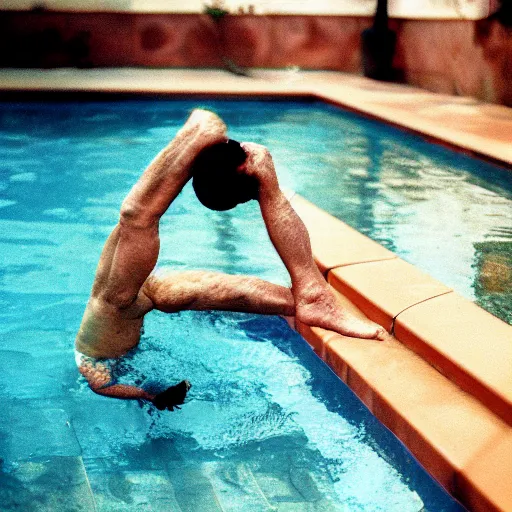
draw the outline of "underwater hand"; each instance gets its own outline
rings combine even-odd
[[[184,380],[176,385],[170,387],[164,391],[156,395],[152,402],[158,410],[163,410],[167,409],[172,412],[175,408],[180,409],[179,405],[183,404],[187,393],[191,386],[190,381]]]

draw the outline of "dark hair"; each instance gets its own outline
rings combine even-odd
[[[209,209],[221,211],[232,209],[237,205],[258,197],[258,181],[253,177],[237,172],[237,168],[245,162],[247,155],[239,143],[233,140],[228,140],[227,142],[219,143],[204,149],[196,158],[192,165],[193,187],[200,202]]]

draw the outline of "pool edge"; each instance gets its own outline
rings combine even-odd
[[[406,445],[425,468],[452,494],[463,503],[478,511],[512,511],[512,498],[505,483],[512,483],[512,467],[505,462],[512,459],[512,409],[510,403],[512,367],[512,327],[498,319],[396,256],[391,258],[386,250],[380,253],[380,259],[366,258],[359,253],[356,244],[348,244],[343,239],[343,250],[333,259],[332,246],[342,246],[338,238],[353,229],[296,194],[291,202],[311,234],[313,253],[318,266],[344,305],[394,331],[394,336],[389,343],[348,338],[331,332],[297,323],[295,327],[317,353],[359,397],[382,422]],[[482,334],[492,337],[499,350],[491,351],[479,341]],[[487,472],[482,472],[475,460],[486,460]],[[360,241],[368,237],[358,233]],[[321,226],[328,226],[328,231],[323,231]],[[421,311],[428,304],[427,313]],[[455,326],[448,325],[456,319]]]
[[[83,93],[177,95],[244,97],[289,97],[312,98],[338,106],[387,123],[422,136],[437,144],[449,145],[451,149],[462,151],[507,167],[512,166],[512,109],[498,105],[486,104],[471,98],[438,94],[410,86],[374,81],[360,76],[330,71],[253,70],[251,77],[239,77],[222,70],[172,69],[107,68],[84,70],[64,68],[51,70],[21,69],[0,69],[0,94],[29,93],[58,93],[79,94]]]

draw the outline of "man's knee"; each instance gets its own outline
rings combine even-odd
[[[201,271],[189,271],[181,272],[165,270],[159,270],[151,274],[144,284],[142,290],[152,303],[153,307],[162,311],[171,312],[176,312],[184,309],[188,309],[197,301],[200,296],[201,288]]]
[[[129,199],[122,202],[120,213],[120,219],[119,223],[121,227],[128,227],[138,229],[144,229],[153,227],[157,225],[159,220],[159,216],[149,210],[143,205],[140,202]]]

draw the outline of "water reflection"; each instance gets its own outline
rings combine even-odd
[[[224,270],[227,273],[233,274],[237,272],[240,260],[246,259],[239,251],[238,241],[241,237],[233,222],[234,211],[217,212],[211,215],[215,237],[214,247],[221,253],[225,255]]]
[[[333,138],[325,144],[326,155],[317,156],[323,164],[321,172],[314,168],[305,176],[308,167],[304,164],[297,173],[300,178],[299,192],[328,211],[470,299],[474,300],[497,316],[509,322],[512,302],[509,292],[482,286],[479,274],[481,267],[475,264],[477,245],[486,242],[503,243],[511,240],[512,224],[512,175],[498,168],[426,143],[409,135],[392,133],[390,129],[356,119],[350,127],[350,117],[336,128],[339,138]],[[503,274],[503,263],[495,263],[485,269]],[[325,125],[333,125],[332,119],[318,121]],[[505,244],[500,251],[510,253],[510,247]]]
[[[475,275],[474,287],[478,304],[485,309],[498,312],[497,315],[510,324],[512,324],[512,312],[510,305],[512,302],[512,241],[492,241],[490,242],[483,242],[475,244],[475,259],[474,263]]]

